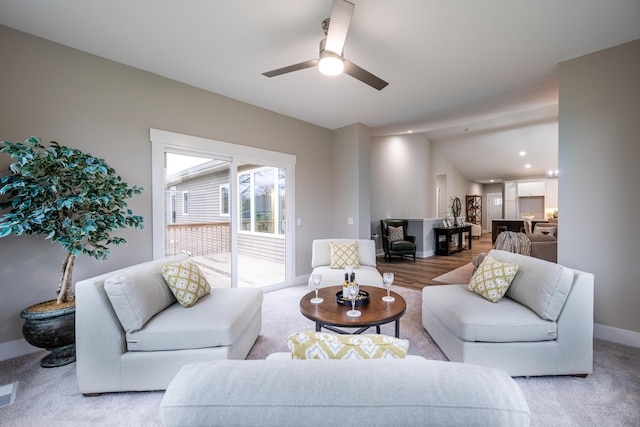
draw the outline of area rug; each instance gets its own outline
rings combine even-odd
[[[468,284],[473,274],[473,263],[468,263],[456,269],[432,279],[433,281],[441,283],[450,284]]]
[[[39,360],[46,353],[42,351],[6,361],[0,361],[0,386],[18,381],[16,402],[0,409],[0,426],[24,427],[45,426],[86,427],[161,426],[159,408],[163,391],[114,393],[106,393],[96,397],[83,397],[77,390],[75,364],[45,370],[39,366]],[[523,391],[531,409],[533,427],[566,426],[640,426],[640,372],[637,368],[640,357],[640,349],[595,339],[594,344],[594,372],[586,378],[565,377],[522,377],[514,379]],[[247,358],[260,360],[272,352],[287,351],[286,338],[293,331],[314,330],[314,324],[299,313],[299,299],[308,291],[305,286],[297,286],[264,294],[262,332]],[[407,302],[407,311],[401,320],[400,336],[411,341],[409,353],[421,355],[428,359],[447,360],[421,325],[421,291],[392,286],[392,290],[402,295]],[[393,325],[383,325],[381,332],[392,335]],[[274,425],[273,421],[265,419],[263,425]],[[425,420],[416,420],[416,425],[425,425]],[[336,383],[337,390],[344,379],[338,379]],[[314,377],[310,374],[310,385]]]

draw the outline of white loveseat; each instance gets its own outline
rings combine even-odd
[[[320,287],[324,287],[340,285],[344,282],[345,269],[330,268],[331,260],[331,255],[330,242],[342,244],[348,244],[354,241],[358,243],[358,261],[361,267],[354,269],[356,276],[356,281],[361,285],[383,287],[382,277],[376,267],[376,254],[375,243],[373,240],[361,239],[318,239],[313,241],[312,248],[312,274],[318,273],[322,275],[322,280]],[[314,287],[313,286],[310,280],[310,287]]]
[[[504,298],[496,303],[492,303],[467,289],[467,284],[424,287],[422,309],[424,328],[451,361],[475,364],[505,370],[510,376],[585,375],[593,372],[593,327],[594,275],[532,257],[499,250],[491,250],[488,255],[499,261],[519,264],[518,270]]]
[[[160,410],[161,419],[165,426],[331,426],[336,425],[371,426],[530,426],[531,414],[526,400],[517,383],[503,371],[458,363],[428,360],[416,356],[404,359],[334,360],[291,360],[290,352],[287,359],[206,362],[187,365],[175,377],[162,399]]]
[[[244,359],[257,339],[262,326],[262,290],[249,288],[212,288],[211,293],[189,308],[184,308],[177,301],[158,302],[166,297],[167,288],[161,273],[161,264],[188,259],[187,254],[151,261],[81,281],[76,284],[76,367],[78,388],[81,393],[88,395],[106,392],[164,390],[182,366],[189,363],[219,359]],[[119,318],[105,289],[111,286],[135,286],[135,292],[121,292],[129,301],[137,317],[130,320],[142,319],[142,310],[153,316],[138,330],[127,332]],[[166,306],[155,314],[148,311],[162,306]]]

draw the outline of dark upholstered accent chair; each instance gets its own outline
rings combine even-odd
[[[390,261],[392,255],[397,255],[401,257],[405,255],[412,255],[415,263],[416,248],[415,237],[407,234],[408,222],[407,220],[399,219],[384,219],[380,221],[381,225],[382,242],[385,255],[385,260]],[[394,227],[402,227],[402,237],[398,238],[399,236],[389,236],[389,226]]]

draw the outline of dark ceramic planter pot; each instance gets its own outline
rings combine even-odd
[[[74,362],[76,358],[75,353],[75,306],[45,311],[30,311],[29,308],[22,311],[21,316],[25,321],[22,331],[25,339],[31,345],[51,351],[51,353],[44,357],[41,361],[41,366],[45,368],[63,366]]]

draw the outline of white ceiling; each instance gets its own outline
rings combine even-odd
[[[380,92],[349,76],[326,77],[313,68],[271,78],[263,77],[264,72],[318,57],[318,43],[323,37],[321,22],[330,15],[332,0],[184,0],[0,0],[0,24],[330,129],[335,129],[358,122],[370,127],[374,136],[423,131],[432,141],[456,141],[456,147],[474,161],[470,164],[457,164],[469,179],[481,181],[523,171],[496,170],[498,164],[510,164],[510,158],[500,158],[503,151],[479,143],[491,128],[506,129],[518,124],[557,120],[557,71],[559,62],[640,38],[640,0],[454,0],[351,0],[356,6],[344,49],[344,57],[390,83]],[[531,153],[557,151],[557,134],[548,141],[533,138],[521,148]],[[524,174],[543,171],[554,166],[547,161]],[[491,170],[474,169],[471,164],[487,164],[494,159]]]

